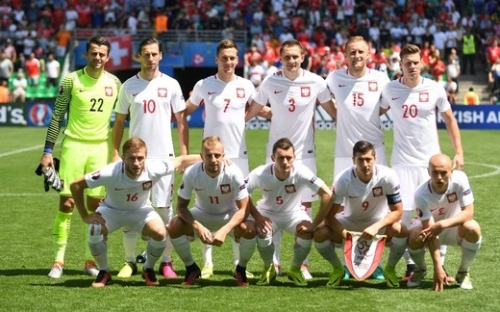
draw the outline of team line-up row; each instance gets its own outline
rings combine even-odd
[[[213,265],[210,245],[221,245],[227,233],[234,236],[235,274],[238,285],[248,285],[246,266],[256,244],[266,267],[257,284],[270,284],[280,269],[279,251],[272,256],[282,230],[295,233],[294,256],[287,276],[298,286],[307,285],[310,274],[307,268],[307,255],[314,241],[319,253],[332,264],[333,268],[328,285],[338,285],[345,272],[333,246],[342,243],[347,230],[362,232],[363,240],[384,232],[389,237],[391,252],[383,272],[376,271],[392,288],[400,285],[394,268],[406,249],[407,273],[404,278],[409,286],[418,286],[426,273],[423,246],[428,245],[434,262],[434,289],[439,290],[451,280],[442,267],[447,245],[460,245],[464,254],[456,278],[463,289],[472,288],[468,270],[481,242],[480,228],[473,219],[472,192],[463,173],[452,168],[462,169],[464,163],[459,129],[443,88],[433,81],[422,77],[420,49],[411,43],[403,47],[400,54],[403,77],[392,82],[378,71],[367,68],[368,44],[364,38],[355,36],[346,43],[346,57],[350,67],[330,73],[326,80],[301,68],[304,52],[301,43],[293,39],[283,43],[279,52],[284,69],[265,79],[256,91],[251,82],[236,75],[237,47],[231,40],[221,40],[216,51],[217,74],[198,81],[186,102],[176,80],[160,72],[158,66],[162,56],[160,43],[154,37],[143,40],[139,47],[140,72],[123,83],[103,69],[109,57],[109,44],[103,36],[90,39],[87,46],[87,67],[64,76],[47,134],[41,165],[49,185],[60,190],[60,205],[53,229],[56,257],[48,277],[58,278],[62,276],[71,213],[75,205],[89,227],[88,238],[94,260],[87,251],[84,273],[97,276],[93,287],[104,287],[111,280],[104,236],[123,227],[126,263],[117,276],[126,278],[136,272],[136,244],[139,233],[148,238],[147,255],[142,274],[149,286],[158,284],[153,264],[161,258],[159,273],[168,278],[176,276],[170,258],[173,247],[186,266],[185,284],[190,285],[199,277],[211,277]],[[312,121],[317,101],[337,121],[333,193],[316,174]],[[249,172],[245,138],[245,122],[258,114],[271,120],[267,150],[267,164]],[[176,117],[181,155],[188,155],[186,116],[203,104],[206,114],[203,133],[202,162],[194,156],[175,158],[170,127],[172,114]],[[386,162],[379,116],[390,108],[394,121],[394,141],[390,169],[384,166]],[[453,160],[440,153],[436,124],[436,110],[443,116],[455,153]],[[179,187],[175,219],[172,212],[173,170],[194,159],[199,162],[187,170]],[[54,169],[53,149],[60,130],[61,121],[67,112],[68,119],[61,151],[60,181]],[[191,256],[189,240],[195,233],[203,241],[204,267],[200,270]],[[114,163],[106,166],[108,124],[114,106],[116,117],[112,133]],[[130,120],[129,136],[121,155],[119,151],[127,116]],[[262,198],[254,206],[247,194],[256,188],[262,189]],[[313,220],[307,213],[317,196],[321,207]],[[417,199],[418,192],[426,182],[430,191],[421,203]],[[194,208],[187,209],[192,191],[196,194]],[[411,224],[415,210],[419,212],[420,224]],[[141,204],[147,202],[151,191],[151,206],[145,210]],[[439,206],[443,200],[454,204],[448,208]],[[456,175],[462,183],[452,182]],[[220,161],[229,159],[232,166]]]

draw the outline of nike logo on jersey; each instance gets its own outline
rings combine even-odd
[[[212,95],[216,93],[217,92],[210,92],[209,90],[208,95]]]
[[[87,91],[84,89],[79,89],[80,94],[81,93]]]
[[[346,85],[344,84],[339,84],[338,87],[343,88],[341,87],[346,87]]]
[[[205,189],[201,188],[195,188],[195,191],[199,192],[197,191],[202,191]]]
[[[284,91],[276,90],[275,89],[274,94],[278,94],[283,92]]]
[[[392,97],[392,99],[393,101],[399,99],[401,97]]]
[[[134,97],[139,93],[133,93],[132,96]]]
[[[271,189],[265,189],[264,187],[263,192],[270,192],[273,190]]]
[[[121,191],[125,189],[118,188],[114,188],[115,191]]]

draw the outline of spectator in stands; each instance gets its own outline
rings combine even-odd
[[[480,99],[478,94],[474,91],[473,87],[470,87],[468,92],[465,93],[464,98],[464,104],[467,105],[479,105],[480,103]]]
[[[6,55],[6,57],[12,61],[12,63],[15,63],[17,60],[17,53],[16,49],[13,44],[11,39],[9,37],[6,41],[6,46],[4,49],[4,51]]]
[[[51,87],[57,87],[58,83],[58,79],[60,75],[60,66],[59,62],[55,59],[54,55],[55,54],[51,52],[47,54],[46,71],[46,88],[48,89]]]
[[[10,101],[10,90],[8,89],[8,85],[7,81],[3,80],[1,80],[0,83],[0,104],[9,103]]]
[[[77,6],[76,4],[75,9],[78,15],[77,22],[77,26],[80,28],[88,28],[90,25],[91,21],[91,17],[92,11],[90,5],[89,5],[87,0],[79,0]]]
[[[3,81],[8,81],[12,74],[14,70],[13,62],[8,58],[6,53],[4,52],[0,52],[0,82]]]
[[[469,74],[475,75],[474,65],[476,54],[476,36],[472,32],[471,28],[468,27],[462,39],[462,51],[463,55],[462,60],[463,64],[462,65],[462,73],[466,73],[468,67],[469,69]]]
[[[495,62],[492,66],[488,74],[488,81],[489,85],[491,88],[490,98],[491,98],[493,103],[493,97],[496,97],[496,95],[500,94],[500,57],[497,57]]]
[[[487,49],[487,66],[491,66],[496,63],[496,61],[500,56],[500,52],[499,39],[493,36]]]
[[[35,57],[35,53],[33,51],[29,56],[28,60],[26,60],[25,67],[25,68],[27,75],[28,85],[37,88],[39,83],[41,68],[40,61]]]
[[[137,12],[135,11],[131,11],[126,18],[126,25],[125,25],[131,35],[135,35],[137,33],[138,25]]]
[[[71,34],[69,30],[67,29],[65,25],[62,25],[57,34],[56,35],[57,42],[56,49],[56,57],[61,58],[65,56],[67,48],[71,39]]]
[[[53,19],[50,25],[51,25],[52,29],[56,31],[60,29],[60,27],[66,23],[66,16],[64,7],[60,5],[55,5],[52,14]]]
[[[454,49],[453,48],[448,56],[448,63],[446,66],[446,76],[456,83],[458,89],[458,78],[460,74],[460,65],[458,57],[456,54],[456,50]]]
[[[94,28],[101,28],[104,26],[105,22],[105,17],[104,8],[98,4],[94,4],[93,6],[92,4],[91,21],[91,27]]]
[[[65,11],[65,18],[66,22],[65,24],[66,28],[68,31],[72,31],[76,28],[79,17],[74,5],[69,3]]]
[[[445,83],[444,87],[447,93],[447,97],[450,104],[456,104],[456,95],[458,92],[458,84],[454,81],[453,81],[448,75],[446,85]]]
[[[13,80],[12,84],[13,88],[12,95],[12,100],[13,102],[17,102],[18,100],[23,103],[25,102],[28,83],[26,79],[24,78],[24,74],[22,70],[18,70],[17,75]]]

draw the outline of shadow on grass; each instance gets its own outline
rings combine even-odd
[[[14,269],[6,269],[0,270],[0,276],[20,276],[24,275],[37,276],[47,276],[50,270],[50,268],[42,268],[44,269],[36,268],[16,268]],[[79,275],[84,275],[82,271],[83,270],[69,269],[64,269],[64,275],[74,276]]]

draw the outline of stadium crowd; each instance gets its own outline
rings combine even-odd
[[[300,40],[307,49],[308,56],[304,65],[308,69],[324,77],[333,70],[346,67],[343,46],[349,36],[360,35],[371,40],[372,44],[369,67],[385,71],[392,80],[400,76],[399,52],[402,45],[411,42],[422,47],[425,65],[425,75],[441,82],[448,92],[450,101],[455,104],[459,85],[459,76],[464,73],[475,74],[474,64],[478,58],[486,70],[491,89],[492,102],[499,100],[493,97],[499,91],[500,67],[497,61],[500,55],[498,41],[500,37],[499,6],[496,0],[477,1],[467,0],[364,0],[277,0],[273,1],[257,0],[230,1],[226,0],[199,1],[153,0],[59,0],[54,1],[36,0],[1,0],[0,5],[0,50],[6,53],[0,57],[0,80],[11,78],[9,86],[13,92],[12,80],[21,69],[27,78],[29,86],[37,88],[39,74],[49,70],[44,66],[52,52],[59,61],[64,56],[74,28],[123,28],[134,34],[141,29],[155,28],[159,32],[173,30],[221,30],[223,34],[230,34],[232,30],[248,30],[248,50],[245,61],[249,68],[248,75],[256,86],[279,66],[279,44],[292,37]]]

